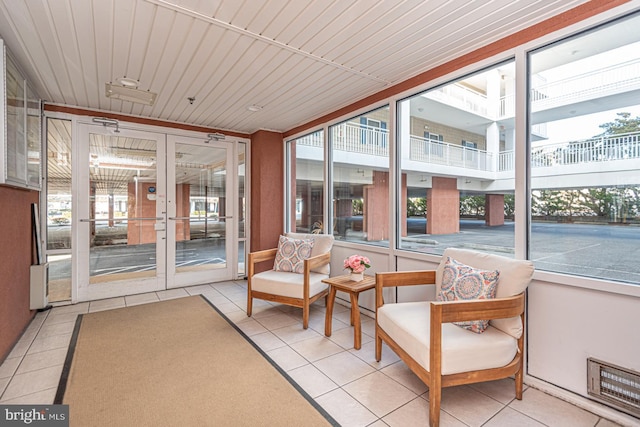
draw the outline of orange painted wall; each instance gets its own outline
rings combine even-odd
[[[255,251],[277,247],[279,235],[283,233],[284,201],[284,173],[283,134],[267,131],[258,131],[251,136],[251,226],[250,251]],[[261,265],[257,270],[263,271],[273,266]]]
[[[0,186],[0,218],[2,218],[0,233],[0,363],[5,359],[24,330],[29,324],[36,312],[29,310],[30,300],[30,266],[35,258],[32,235],[31,204],[38,203],[39,192],[15,189],[10,187]]]

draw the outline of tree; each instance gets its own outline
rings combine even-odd
[[[640,131],[640,117],[632,118],[630,113],[626,112],[617,113],[618,118],[617,118],[612,122],[610,122],[599,125],[604,131],[601,135],[596,135],[599,136],[614,135],[627,133],[636,132]]]

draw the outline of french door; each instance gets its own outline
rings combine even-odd
[[[230,192],[234,187],[234,175],[226,172],[232,164],[232,144],[216,142],[205,143],[203,139],[181,138],[169,135],[85,124],[78,126],[77,165],[75,178],[78,197],[75,233],[74,265],[78,302],[167,289],[175,287],[232,279],[231,249],[235,244],[233,206]]]

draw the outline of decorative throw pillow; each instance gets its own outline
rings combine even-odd
[[[477,269],[461,263],[449,257],[448,256],[444,266],[441,288],[437,296],[437,301],[450,301],[484,299],[491,299],[495,298],[498,279],[500,274],[498,270],[490,271]],[[482,333],[489,326],[489,320],[470,321],[454,322],[454,324],[476,333]]]
[[[304,273],[304,260],[309,258],[311,254],[314,242],[313,240],[293,239],[281,235],[279,239],[278,249],[276,255],[274,265],[274,271],[292,272],[300,274]]]

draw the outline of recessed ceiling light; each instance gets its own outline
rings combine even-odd
[[[124,77],[116,78],[116,82],[123,86],[128,87],[132,87],[137,88],[139,85],[139,81],[135,79],[131,78]]]
[[[263,109],[263,107],[255,104],[254,104],[247,106],[247,110],[251,111],[252,112],[257,112]]]

